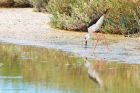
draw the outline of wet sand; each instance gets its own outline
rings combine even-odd
[[[57,30],[50,27],[49,24],[51,16],[50,14],[44,13],[33,12],[31,8],[26,8],[10,9],[6,9],[2,8],[1,10],[0,8],[0,42],[12,43],[16,44],[29,45],[33,45],[41,47],[51,48],[60,49],[64,51],[73,53],[77,56],[92,58],[101,59],[112,60],[124,62],[133,63],[140,63],[140,38],[126,38],[122,36],[114,35],[106,35],[107,40],[109,43],[109,48],[112,50],[110,51],[107,50],[104,44],[100,43],[94,52],[93,53],[93,48],[92,41],[89,42],[88,47],[89,48],[84,48],[83,43],[83,38],[86,33],[84,32],[79,32],[67,31]]]

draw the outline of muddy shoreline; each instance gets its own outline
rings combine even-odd
[[[87,33],[81,32],[63,31],[54,29],[49,26],[48,24],[50,20],[51,15],[49,14],[40,13],[36,12],[33,12],[31,8],[20,8],[18,9],[0,9],[0,42],[13,43],[13,44],[26,45],[32,45],[42,47],[58,49],[68,52],[74,53],[76,56],[85,57],[96,59],[101,58],[101,59],[112,60],[130,63],[135,63],[140,64],[140,38],[126,38],[122,36],[112,35],[106,35],[106,36],[108,40],[111,51],[109,51],[105,48],[104,44],[101,43],[93,53],[93,49],[92,42],[89,43],[88,48],[85,49],[83,45],[83,36]]]

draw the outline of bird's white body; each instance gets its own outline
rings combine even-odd
[[[100,17],[100,19],[95,23],[97,24],[94,24],[88,28],[88,34],[85,35],[85,39],[87,40],[91,38],[93,33],[94,32],[100,30],[101,27],[103,23],[105,17],[104,14]]]
[[[89,32],[94,32],[98,30],[100,30],[101,27],[103,23],[104,17],[104,15],[102,15],[98,21],[97,20],[96,24],[94,24],[88,28],[88,32],[91,33]]]
[[[93,34],[94,32],[99,31],[103,23],[105,16],[105,14],[103,14],[95,24],[91,25],[88,29],[88,33],[86,34],[84,40],[85,38],[85,47],[87,47],[87,41],[92,38],[94,37]],[[96,46],[95,47],[96,49]]]

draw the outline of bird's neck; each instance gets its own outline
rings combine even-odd
[[[105,17],[104,15],[104,13],[96,23],[96,25],[102,25],[103,21]]]
[[[85,67],[89,68],[91,65],[91,64],[89,61],[85,61]]]

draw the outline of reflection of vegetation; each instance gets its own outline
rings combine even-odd
[[[104,83],[107,88],[109,92],[110,93],[138,93],[139,90],[140,92],[140,89],[139,84],[140,86],[139,80],[140,82],[139,72],[140,66],[135,64],[126,64],[116,63],[112,63],[104,62],[106,63],[98,62],[94,64],[94,68],[95,67],[97,71],[101,73],[101,77],[103,78]]]
[[[54,87],[52,88],[59,89],[66,91],[61,93],[66,93],[70,90],[70,93],[92,93],[90,92],[99,93],[103,93],[103,90],[100,90],[99,86],[88,78],[88,75],[86,70],[83,65],[82,67],[78,61],[82,62],[82,60],[78,58],[72,57],[71,53],[70,55],[69,55],[65,53],[59,52],[55,50],[50,50],[43,48],[36,48],[28,46],[5,45],[0,45],[0,62],[3,62],[4,66],[0,67],[0,75],[11,76],[23,76],[24,81],[17,79],[19,80],[13,80],[13,83],[19,84],[20,82],[31,83],[37,86],[40,86],[41,84],[47,88]],[[106,62],[101,62],[97,61],[99,62],[94,62],[93,65],[95,69],[100,75],[103,80],[106,89],[105,90],[109,93],[139,93],[140,89],[140,82],[139,65],[131,64],[112,63]],[[8,81],[4,83],[8,83]]]
[[[17,62],[17,60],[19,53],[16,47],[17,46],[8,47],[0,45],[0,53],[1,57],[0,55],[0,61],[3,62],[4,62],[4,66],[2,67],[3,69],[3,73],[0,73],[0,74],[5,75],[10,75],[15,76],[13,75],[17,75],[21,72],[17,69],[19,69],[19,65],[18,67],[19,64],[13,64]],[[10,73],[13,72],[15,73]]]

